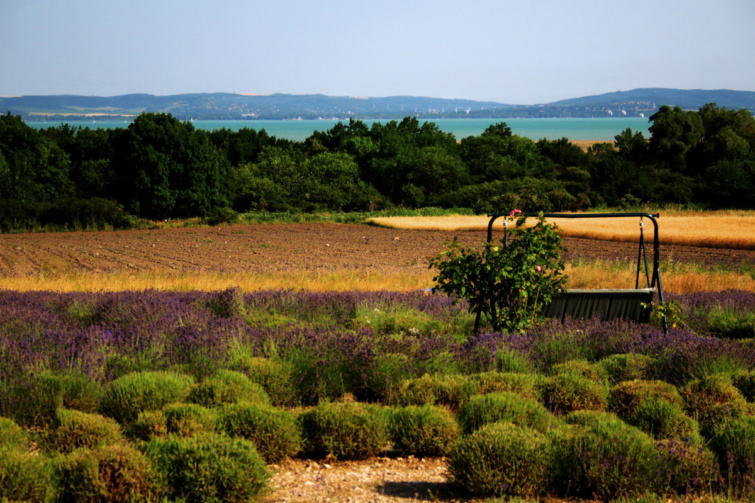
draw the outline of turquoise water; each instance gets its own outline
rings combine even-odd
[[[537,140],[545,138],[551,140],[565,137],[571,140],[587,140],[612,141],[617,134],[630,127],[633,131],[641,131],[646,137],[650,136],[648,129],[650,123],[647,118],[633,117],[599,118],[594,119],[582,118],[533,119],[439,119],[421,120],[420,123],[433,122],[444,132],[451,133],[459,140],[469,136],[478,136],[489,126],[504,121],[515,134]],[[269,135],[296,141],[303,141],[315,131],[325,131],[332,128],[339,120],[260,120],[236,121],[206,120],[191,123],[198,129],[211,130],[226,128],[234,131],[244,128],[249,128],[258,130],[265,129]],[[114,122],[99,121],[97,122],[71,122],[71,125],[92,128],[111,128],[128,127],[129,122],[123,121]],[[30,126],[36,128],[56,127],[59,123],[51,122],[26,122]],[[389,122],[385,120],[365,120],[366,125],[370,125],[374,122]]]

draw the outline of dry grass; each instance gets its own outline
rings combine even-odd
[[[323,271],[272,272],[268,273],[224,273],[200,272],[191,274],[164,272],[123,272],[107,274],[63,273],[7,277],[0,277],[0,289],[23,291],[43,290],[61,292],[93,292],[155,289],[165,291],[187,291],[191,290],[216,291],[234,287],[238,287],[247,292],[263,290],[284,289],[314,291],[415,291],[431,287],[435,270],[424,270],[390,274],[372,271],[352,270],[330,270]],[[662,272],[663,291],[681,293],[697,291],[718,291],[732,288],[755,292],[755,279],[752,275],[731,271],[702,271],[697,268],[680,264],[670,264]],[[566,273],[569,277],[567,288],[601,289],[606,288],[628,288],[635,284],[635,265],[623,262],[610,262],[597,260],[566,265]]]
[[[592,146],[596,144],[608,144],[614,147],[614,142],[610,141],[605,141],[583,140],[570,140],[570,143],[579,147],[584,151],[586,151]]]
[[[672,244],[704,247],[755,250],[755,211],[710,211],[708,212],[671,212],[662,214],[657,220],[662,244]],[[585,220],[552,218],[547,221],[557,225],[562,236],[620,241],[636,241],[639,233],[639,219],[619,218],[600,218]],[[369,219],[372,223],[389,228],[403,229],[458,231],[472,230],[483,231],[487,229],[489,218],[485,216],[449,216],[445,217],[385,217]],[[652,239],[653,226],[649,220],[645,219],[645,227],[648,241]],[[498,219],[494,226],[495,230],[503,230],[503,219]]]
[[[701,291],[719,291],[729,289],[734,289],[755,292],[755,277],[749,274],[744,274],[734,271],[701,271],[694,266],[687,266],[679,264],[672,264],[662,267],[661,274],[663,292],[686,293]],[[565,271],[569,278],[567,287],[582,289],[631,288],[635,285],[636,270],[634,265],[623,262],[597,261],[575,265],[567,263]],[[644,276],[640,280],[640,287],[645,287]]]
[[[247,292],[272,289],[283,289],[317,291],[348,291],[352,290],[369,291],[387,290],[408,291],[426,288],[431,285],[433,274],[430,270],[417,274],[389,274],[371,271],[336,270],[332,271],[305,271],[261,273],[224,273],[200,272],[191,274],[164,272],[122,272],[106,274],[62,273],[6,277],[0,277],[0,289],[21,291],[94,292],[156,289],[164,291],[187,291],[191,290],[216,291],[236,286]]]

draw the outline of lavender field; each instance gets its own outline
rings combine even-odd
[[[533,487],[502,484],[484,491],[458,467],[482,426],[449,440],[454,479],[472,495],[533,494],[544,491],[562,496],[629,496],[648,489],[661,495],[701,493],[753,497],[755,489],[755,293],[733,291],[668,296],[677,306],[668,335],[655,325],[592,321],[550,322],[521,334],[487,333],[472,337],[473,318],[463,305],[441,294],[378,292],[313,293],[286,291],[264,291],[246,294],[232,289],[218,292],[170,292],[152,291],[105,293],[0,292],[0,415],[23,429],[30,442],[43,446],[41,459],[53,460],[60,452],[48,438],[65,424],[65,410],[111,420],[127,445],[159,470],[160,460],[153,442],[176,434],[169,425],[158,428],[148,421],[163,421],[178,404],[195,404],[213,417],[208,428],[217,434],[226,408],[245,401],[238,390],[257,385],[267,407],[294,416],[327,403],[346,402],[397,410],[408,407],[433,407],[451,412],[463,428],[478,396],[506,395],[512,403],[494,422],[504,420],[533,433],[543,445],[541,460],[552,472],[585,463],[581,473]],[[117,388],[130,376],[158,372],[185,378],[185,391],[159,403],[133,402],[133,410],[116,409]],[[27,492],[12,485],[8,457],[0,463],[0,488],[41,501],[66,492],[60,461],[49,462],[47,489]],[[522,407],[541,407],[548,416],[547,427],[535,427]],[[178,497],[163,479],[145,495]],[[601,434],[629,450],[608,451],[594,443]],[[633,459],[657,457],[652,473],[644,473]],[[221,392],[209,385],[230,374],[235,384]],[[30,448],[4,445],[3,427],[0,423],[0,450]],[[281,458],[307,451],[305,447],[288,449]],[[518,481],[534,477],[533,472],[516,472]],[[636,486],[618,473],[635,475]],[[595,460],[608,464],[595,472]],[[269,456],[257,440],[256,450]],[[80,449],[96,447],[85,442]]]

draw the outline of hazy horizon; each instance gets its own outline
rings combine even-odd
[[[456,0],[385,1],[366,3],[343,0],[210,3],[172,0],[155,3],[141,0],[124,3],[83,0],[75,2],[0,0],[0,65],[4,75],[0,83],[0,96],[56,95],[115,96],[130,94],[164,95],[225,92],[243,94],[315,94],[370,97],[415,96],[531,105],[639,88],[755,90],[755,51],[746,49],[755,47],[755,3],[748,0],[639,1],[627,3],[616,0],[588,1],[525,0],[464,2]]]

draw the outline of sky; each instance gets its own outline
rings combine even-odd
[[[314,94],[378,97],[404,95],[466,99],[528,105],[643,87],[755,90],[755,0],[500,0],[496,1],[406,0],[200,0],[0,0],[0,96],[79,94],[105,96],[140,93],[159,95],[208,92]]]

